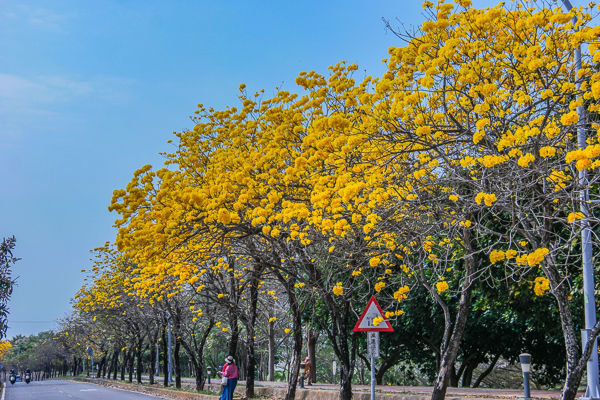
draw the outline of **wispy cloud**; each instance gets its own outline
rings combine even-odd
[[[12,139],[20,136],[22,132],[66,125],[81,122],[83,115],[76,110],[78,105],[88,103],[94,106],[107,105],[119,107],[129,103],[133,100],[132,87],[136,81],[131,79],[111,78],[101,77],[86,81],[56,76],[48,76],[29,78],[0,72],[0,118],[3,122],[0,126],[0,148],[8,146]]]
[[[98,77],[88,81],[80,80],[58,76],[45,76],[30,78],[4,73],[0,73],[0,113],[20,113],[39,108],[49,104],[66,103],[92,97],[99,100],[126,102],[131,98],[129,89],[136,81],[132,79]]]
[[[27,113],[33,111],[41,111],[46,105],[71,101],[81,97],[89,96],[93,91],[93,85],[89,82],[80,82],[59,77],[41,77],[34,79],[29,79],[15,75],[0,73],[0,114],[18,114]]]
[[[0,15],[4,20],[21,21],[25,21],[29,27],[29,28],[51,33],[65,33],[68,31],[67,22],[71,19],[77,16],[72,13],[65,15],[59,14],[47,8],[36,8],[21,4],[12,6],[3,2],[3,9]]]

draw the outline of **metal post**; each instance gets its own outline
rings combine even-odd
[[[593,254],[591,236],[591,228],[589,220],[590,215],[589,206],[589,195],[587,169],[579,170],[579,183],[582,188],[580,192],[580,209],[585,217],[581,220],[582,234],[582,258],[583,278],[584,300],[585,330],[582,331],[583,349],[587,341],[589,330],[593,328],[596,323],[596,312],[594,292],[594,278],[592,260]],[[594,341],[592,355],[587,363],[587,377],[588,383],[585,396],[582,398],[600,398],[597,341]],[[585,110],[582,104],[576,108],[579,119],[577,131],[578,147],[580,149],[587,147],[587,134],[585,126],[587,121]],[[582,69],[581,50],[581,45],[575,51],[575,79],[578,80],[578,72]],[[572,6],[569,0],[562,0],[568,11],[572,10]],[[580,82],[576,81],[576,90],[580,90]],[[572,24],[576,24],[577,20],[574,16]],[[583,100],[581,94],[578,99]]]
[[[169,320],[168,325],[168,380],[169,382],[173,382],[172,375],[172,348],[171,341],[172,343],[171,324]]]
[[[335,360],[332,364],[333,375],[333,379],[332,384],[335,384],[336,380],[337,365]]]
[[[371,400],[375,400],[375,369],[374,362],[375,364],[375,359],[372,355],[371,357]]]
[[[531,399],[530,386],[530,373],[528,372],[526,372],[522,375],[524,375],[524,398],[527,399]]]
[[[94,378],[94,367],[93,356],[91,356],[91,377]]]

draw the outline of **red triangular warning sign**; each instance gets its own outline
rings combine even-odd
[[[353,331],[377,331],[381,332],[386,331],[393,331],[392,327],[388,320],[386,319],[382,310],[374,296],[372,296],[354,328]],[[384,318],[376,327],[373,323],[373,319],[378,317]]]

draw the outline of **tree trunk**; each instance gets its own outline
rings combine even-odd
[[[459,347],[464,331],[466,324],[472,285],[471,287],[470,282],[468,287],[463,287],[463,291],[461,297],[452,335],[447,346],[442,353],[441,365],[436,382],[433,389],[431,400],[444,400],[450,376],[450,368],[452,368],[458,352]]]
[[[287,284],[291,286],[291,290],[287,290],[288,297],[292,313],[293,329],[293,335],[294,343],[289,373],[288,382],[286,393],[285,400],[294,400],[295,398],[299,373],[299,367],[300,367],[303,339],[300,305],[294,291],[294,283],[293,281]],[[286,289],[290,289],[288,285]]]
[[[450,368],[449,385],[451,387],[458,387],[459,380],[459,376],[457,376],[455,364],[452,364],[452,367]]]
[[[169,386],[168,367],[169,363],[168,356],[168,349],[167,334],[165,326],[162,331],[162,335],[163,353],[163,366],[164,378],[163,382],[165,388]]]
[[[175,380],[176,388],[181,388],[181,369],[180,350],[181,344],[180,340],[179,340],[176,335],[174,351],[173,353],[174,357],[175,369]]]
[[[138,347],[136,351],[137,368],[136,375],[136,382],[139,384],[143,383],[142,382],[142,372],[143,367],[142,358],[143,351],[142,350],[142,344],[138,342]]]
[[[154,331],[156,332],[150,340],[150,347],[151,359],[150,363],[151,363],[149,370],[149,384],[152,385],[155,383],[154,377],[155,375],[155,368],[157,361],[157,355],[156,353],[157,349],[157,345],[158,331]]]
[[[119,349],[115,349],[113,355],[113,365],[112,370],[114,371],[113,374],[113,380],[117,380],[118,370],[118,363],[119,353],[120,353]]]
[[[198,391],[204,390],[205,378],[203,371],[199,368],[196,368],[195,380],[196,390],[196,391],[200,392]]]
[[[485,377],[491,373],[498,360],[501,354],[497,354],[492,361],[486,370],[481,374],[473,385],[473,389],[478,387]]]
[[[317,369],[316,350],[317,341],[319,337],[320,333],[318,330],[312,329],[307,329],[307,341],[308,355],[310,359],[311,365],[311,383],[317,383],[316,373]]]
[[[257,315],[258,291],[258,287],[260,283],[260,276],[262,273],[262,267],[253,271],[249,281],[250,289],[250,305],[248,318],[248,322],[246,328],[247,332],[246,351],[246,398],[250,399],[255,397],[254,389],[255,387],[255,370],[256,362],[254,345],[255,327]]]
[[[462,387],[470,387],[472,382],[473,372],[479,363],[477,358],[474,358],[468,362],[465,369],[464,370],[462,378]]]
[[[347,336],[351,329],[349,325],[349,321],[351,310],[349,300],[343,301],[340,307],[333,299],[330,293],[323,293],[325,302],[328,308],[331,320],[331,329],[328,328],[326,324],[317,318],[318,323],[327,334],[340,364],[339,371],[340,386],[339,390],[340,396],[340,400],[352,400],[352,378],[354,371],[358,336],[356,332],[351,333],[351,337]],[[319,271],[315,268],[311,271],[315,274],[311,277],[317,281],[321,279]]]
[[[133,382],[134,359],[134,350],[133,345],[132,347],[129,351],[128,358],[129,363],[128,368],[129,368],[128,375],[128,382],[131,383]]]
[[[571,311],[569,305],[569,290],[559,271],[552,264],[542,263],[544,272],[549,280],[552,292],[556,299],[559,307],[561,321],[567,356],[567,374],[560,400],[574,400],[589,358],[592,352],[592,346],[600,330],[600,322],[599,320],[590,332],[590,336],[582,354],[580,356],[580,341],[575,332]]]
[[[107,349],[104,354],[103,359],[102,369],[100,375],[103,378],[107,377],[106,376],[107,369],[109,360],[109,352]]]
[[[232,357],[236,358],[239,337],[238,318],[237,311],[231,307],[228,314],[228,317],[231,330],[231,336],[229,346],[228,355],[232,356]]]
[[[377,385],[382,385],[383,380],[383,376],[384,376],[388,369],[397,364],[400,357],[401,351],[397,350],[390,355],[386,358],[381,358],[380,368],[376,369],[376,374],[375,374]],[[370,360],[363,356],[361,356],[362,360],[370,367]]]
[[[102,373],[102,372],[105,367],[106,359],[107,357],[105,352],[99,363],[97,370],[96,378],[100,378],[103,376]],[[62,375],[62,370],[61,373]]]
[[[441,363],[437,378],[433,390],[431,400],[444,400],[450,376],[450,368],[452,368],[455,362],[466,325],[473,285],[472,284],[471,277],[477,269],[477,262],[473,254],[476,247],[473,241],[470,229],[464,228],[463,233],[465,246],[468,253],[465,258],[465,277],[462,284],[459,302],[453,330],[447,306],[441,297],[435,291],[430,285],[428,289],[438,303],[444,309],[445,321],[445,326],[444,339],[440,347],[441,359]]]
[[[123,381],[125,380],[125,373],[127,365],[128,359],[128,353],[125,351],[123,351],[123,358],[121,367],[120,380]]]
[[[274,327],[275,323],[274,321],[269,321],[268,344],[268,379],[271,383],[275,381],[275,365],[274,367],[275,359],[275,331]],[[272,318],[274,316],[271,311],[269,314],[269,318]]]

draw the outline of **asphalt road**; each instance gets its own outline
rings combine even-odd
[[[46,381],[37,381],[27,384],[24,382],[18,382],[13,385],[8,384],[5,400],[100,400],[148,400],[156,397],[144,394],[119,390],[91,384],[76,382],[56,380],[50,380]]]

